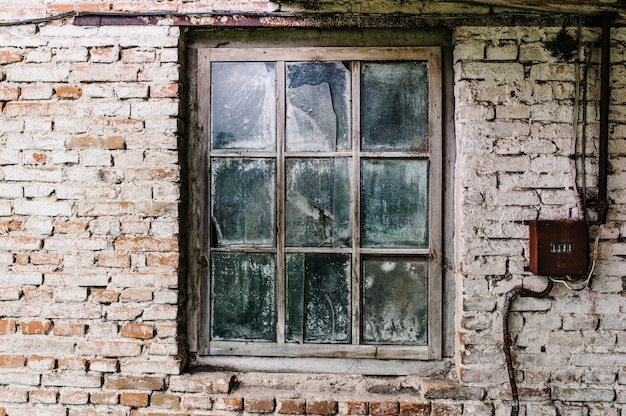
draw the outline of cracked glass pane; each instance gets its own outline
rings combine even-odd
[[[380,63],[363,63],[361,69],[361,119],[362,149],[373,151],[381,150],[396,151],[424,151],[428,149],[428,75],[426,62],[384,62]]]
[[[276,268],[275,255],[271,254],[247,253],[213,253],[211,258],[212,320],[211,334],[213,339],[228,340],[255,340],[274,341],[276,316],[275,307],[275,284]]]
[[[276,172],[275,161],[268,159],[214,158],[211,162],[211,180],[212,222],[211,247],[246,246],[274,246],[276,233],[275,210],[275,182]]]
[[[428,248],[428,160],[388,159],[376,159],[361,161],[361,233],[363,247],[394,248]]]
[[[350,343],[351,331],[351,296],[350,292],[351,258],[349,254],[286,254],[286,322],[285,335],[288,342],[333,343]]]
[[[350,72],[342,62],[302,62],[286,64],[286,150],[291,151],[332,151],[349,149],[351,141],[350,114],[351,77]]]
[[[286,170],[285,243],[287,247],[346,247],[351,245],[351,213],[350,160],[346,158],[322,158],[318,159],[285,159]]]
[[[220,62],[212,64],[211,85],[211,114],[212,126],[211,137],[213,149],[262,150],[274,150],[276,143],[276,86],[275,63],[253,62]]]
[[[363,261],[363,340],[368,344],[427,345],[428,292],[427,294],[428,266],[427,261],[397,259],[395,260],[369,259]]]

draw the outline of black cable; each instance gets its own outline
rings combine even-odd
[[[511,338],[509,330],[509,316],[510,306],[513,300],[518,296],[527,296],[537,298],[541,298],[546,296],[550,293],[554,286],[554,282],[548,279],[548,283],[545,289],[541,291],[535,291],[519,286],[516,287],[507,292],[503,306],[503,337],[504,345],[503,347],[505,355],[508,374],[511,390],[511,416],[518,416],[519,412],[519,397],[513,364],[511,349]]]

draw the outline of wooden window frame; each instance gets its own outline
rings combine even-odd
[[[352,47],[248,48],[198,48],[196,89],[197,117],[200,139],[208,142],[210,133],[210,62],[251,61],[272,61],[278,64],[277,90],[282,92],[278,97],[277,113],[278,147],[275,154],[264,152],[213,151],[215,155],[235,157],[272,157],[284,161],[285,151],[282,145],[285,125],[284,68],[285,62],[298,61],[353,61],[352,76],[352,150],[332,153],[316,152],[314,157],[331,157],[346,156],[353,159],[352,188],[354,219],[358,220],[360,180],[359,161],[362,157],[373,158],[392,157],[429,159],[429,247],[425,249],[373,249],[360,247],[359,239],[360,223],[353,223],[353,245],[345,250],[353,256],[352,299],[352,344],[293,344],[284,342],[284,252],[312,252],[309,248],[285,250],[283,238],[277,238],[277,325],[277,342],[210,341],[210,320],[201,318],[210,316],[210,280],[206,260],[210,255],[207,241],[202,242],[203,262],[198,293],[200,298],[194,301],[199,310],[197,339],[198,355],[202,357],[220,356],[315,357],[340,357],[356,359],[388,359],[437,360],[442,358],[442,292],[443,288],[442,217],[443,192],[442,157],[443,146],[442,115],[442,64],[441,48],[437,46],[420,47]],[[360,150],[359,105],[359,80],[358,61],[428,61],[429,97],[429,151],[393,152],[365,152]],[[424,346],[360,345],[360,324],[361,284],[359,278],[362,255],[369,254],[404,256],[416,255],[429,257],[428,288],[428,344]],[[277,187],[277,206],[277,229],[284,229],[284,180],[278,180]],[[208,162],[211,156],[210,146],[205,144],[205,166],[201,169],[208,175]],[[312,156],[311,152],[290,152],[289,157]],[[204,241],[209,239],[210,228],[204,220]],[[280,162],[277,177],[285,176]],[[209,217],[206,212],[197,214]]]

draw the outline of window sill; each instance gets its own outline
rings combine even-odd
[[[429,378],[441,378],[446,376],[453,366],[453,362],[448,359],[433,361],[405,360],[386,360],[347,358],[320,358],[314,357],[302,358],[230,356],[198,356],[192,366],[198,371],[205,371],[254,372],[273,373],[319,374],[330,373],[336,375],[346,375],[359,376],[363,375],[382,376],[401,376],[416,375]]]

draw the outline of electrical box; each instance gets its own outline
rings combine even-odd
[[[589,256],[588,235],[588,228],[586,222],[582,220],[534,220],[529,222],[530,272],[541,275],[585,275],[588,271]]]

